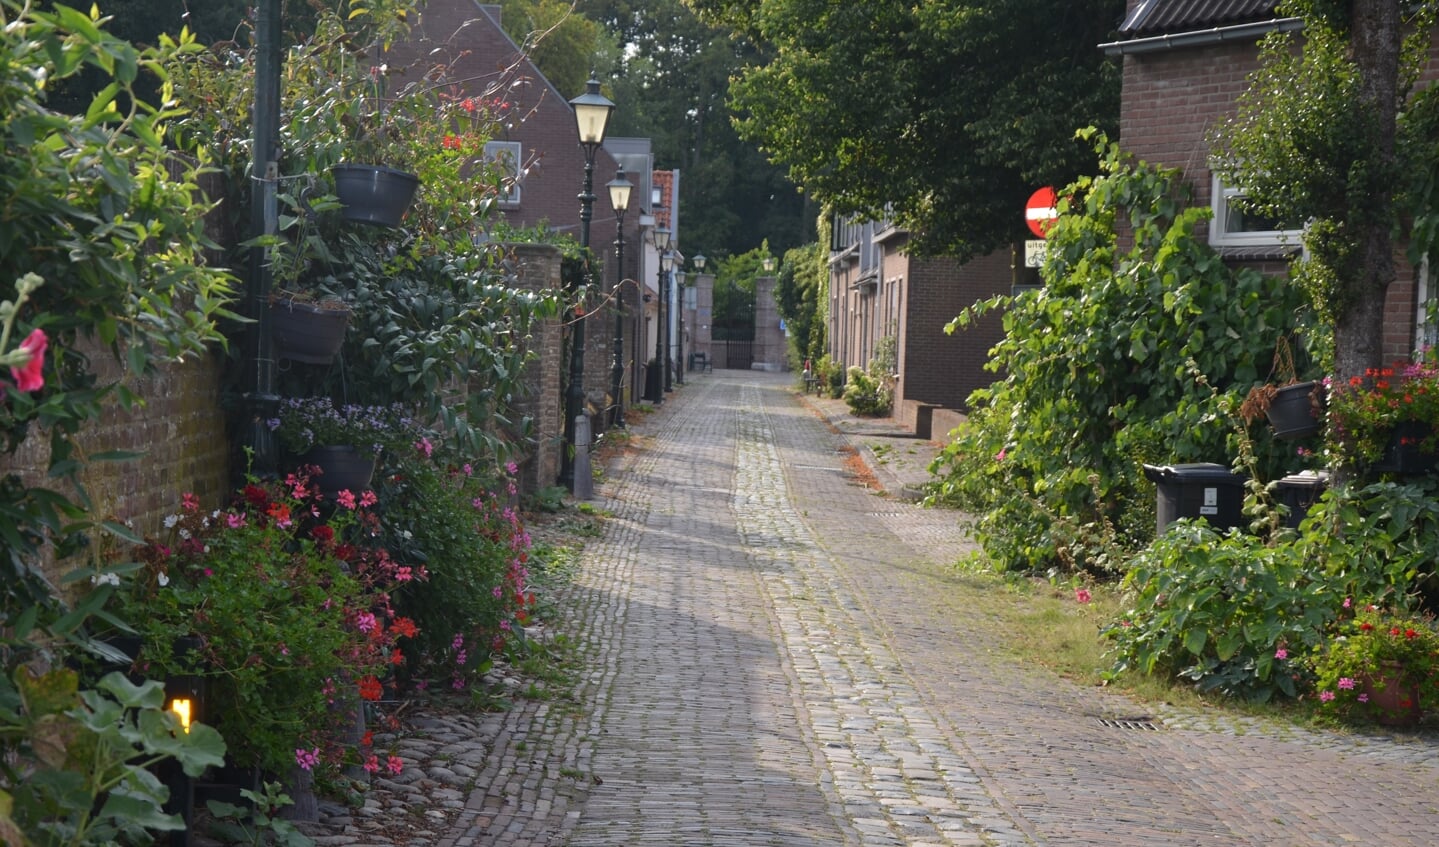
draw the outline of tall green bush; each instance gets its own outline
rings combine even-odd
[[[1154,488],[1143,478],[1142,464],[1205,461],[1230,464],[1234,434],[1221,411],[1220,399],[1194,375],[1205,374],[1221,395],[1239,396],[1267,377],[1277,336],[1295,332],[1304,299],[1284,282],[1230,266],[1195,233],[1209,209],[1189,207],[1178,173],[1135,162],[1100,134],[1087,133],[1100,155],[1100,175],[1081,179],[1061,192],[1061,218],[1048,236],[1042,288],[980,302],[957,317],[948,329],[959,330],[990,311],[1002,311],[1005,337],[995,348],[992,365],[1005,377],[968,398],[972,414],[931,468],[938,475],[931,497],[975,511],[977,537],[994,567],[1042,571],[1054,567],[1109,568],[1104,549],[1086,540],[1104,537],[1134,549],[1152,536]],[[1298,457],[1257,431],[1260,471],[1269,477],[1294,468]]]

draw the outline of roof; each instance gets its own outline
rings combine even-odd
[[[1119,33],[1125,36],[1140,36],[1173,33],[1274,19],[1277,0],[1142,0],[1129,13],[1119,28]]]

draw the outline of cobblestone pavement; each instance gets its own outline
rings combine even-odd
[[[964,577],[949,566],[969,548],[955,515],[873,495],[844,474],[844,460],[858,435],[839,432],[793,395],[788,376],[723,371],[695,377],[637,429],[647,445],[607,474],[596,504],[612,512],[604,537],[587,545],[580,574],[560,602],[567,616],[557,627],[578,637],[587,672],[576,704],[525,701],[513,712],[484,717],[483,748],[463,742],[480,728],[438,724],[406,754],[424,764],[411,779],[442,786],[445,760],[473,769],[468,796],[448,793],[435,813],[434,843],[442,846],[849,845],[856,847],[967,845],[1427,845],[1439,842],[1439,751],[1432,736],[1381,738],[1333,735],[1171,710],[1148,713],[1118,695],[1074,686],[1001,660],[983,609],[956,606],[951,587]]]

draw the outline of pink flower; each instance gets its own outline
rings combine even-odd
[[[1355,682],[1352,678],[1344,677],[1337,680],[1337,687],[1346,690],[1352,690],[1355,686]]]
[[[431,457],[433,450],[433,445],[428,438],[423,437],[414,444],[415,448],[427,458]]]
[[[364,770],[370,773],[375,773],[379,771],[379,764],[377,755],[372,754],[367,757],[363,765]]]
[[[237,529],[245,526],[246,522],[245,515],[231,512],[226,514],[226,525],[232,529]]]
[[[513,461],[508,461],[505,466],[506,473],[512,476],[518,473],[518,465]]]
[[[1274,653],[1274,659],[1283,660],[1288,658],[1288,650],[1280,646]]]
[[[17,349],[29,354],[29,359],[20,367],[11,367],[10,372],[18,389],[27,392],[37,391],[44,387],[43,368],[43,358],[48,342],[47,337],[43,330],[36,327]]]
[[[379,501],[373,490],[366,490],[361,496],[359,500],[359,504],[364,507],[370,507],[375,505]]]
[[[1347,597],[1343,600],[1342,607],[1346,609],[1351,608],[1351,598]]]
[[[1078,603],[1088,603],[1091,601],[1092,597],[1091,593],[1085,588],[1077,588],[1075,591],[1075,598]]]
[[[1333,692],[1325,690],[1319,693],[1319,700],[1326,703],[1334,700],[1335,696]]]
[[[1363,703],[1369,703],[1369,695],[1366,693],[1360,693],[1357,697],[1358,702]]]
[[[182,495],[182,509],[188,512],[195,512],[199,510],[199,500],[192,492],[184,492]]]
[[[1001,462],[1005,460],[1007,456],[1007,450],[1003,448],[995,454],[995,459],[997,462]]]
[[[403,760],[397,756],[392,755],[388,757],[386,766],[389,772],[394,775],[398,775],[402,772],[404,767]]]
[[[377,625],[377,619],[371,612],[361,612],[356,617],[356,626],[361,632],[368,633],[373,632]]]
[[[348,509],[354,510],[357,505],[356,497],[350,490],[346,489],[341,491],[337,495],[337,502],[342,506]]]
[[[298,747],[295,751],[295,757],[297,765],[302,769],[308,771],[319,763],[319,752],[318,748],[308,751]]]

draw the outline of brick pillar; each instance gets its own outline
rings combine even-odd
[[[771,276],[756,277],[755,334],[752,369],[777,372],[785,369],[787,354],[785,337],[780,325],[780,320],[774,294],[776,278]]]
[[[559,472],[560,450],[564,448],[561,397],[562,325],[559,316],[540,320],[533,329],[527,345],[537,356],[526,365],[521,391],[511,404],[517,414],[531,418],[535,424],[532,439],[523,449],[523,456],[517,459],[520,466],[519,486],[521,493],[530,494],[554,484]],[[517,271],[516,287],[532,291],[558,290],[562,285],[560,251],[555,247],[537,244],[512,244],[507,247],[514,258]]]

